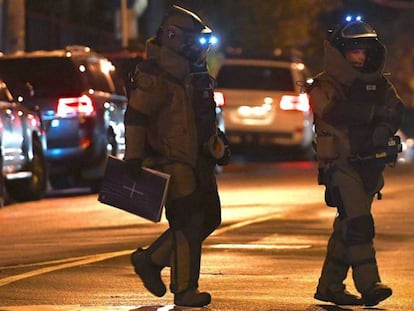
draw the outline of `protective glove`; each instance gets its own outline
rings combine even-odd
[[[223,156],[219,159],[217,160],[217,164],[221,166],[225,166],[225,165],[229,164],[229,163],[231,159],[231,154],[230,145],[228,140],[224,132],[222,132],[219,128],[218,131],[218,137],[223,141],[224,145],[224,152]]]
[[[130,178],[135,179],[140,177],[142,173],[142,164],[143,160],[139,158],[134,158],[136,159],[129,159],[125,160],[125,166],[126,172]]]
[[[375,149],[386,149],[388,144],[388,141],[392,134],[389,128],[385,126],[380,126],[376,128],[375,127],[373,134],[372,141]]]

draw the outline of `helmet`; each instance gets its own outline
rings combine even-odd
[[[383,44],[379,40],[376,32],[373,27],[363,21],[359,18],[336,26],[335,28],[328,31],[327,40],[340,52],[344,55],[345,50],[358,49],[366,49],[367,55],[363,70],[365,72],[373,72],[381,68],[385,61],[386,50]]]
[[[359,19],[348,23],[347,23],[336,26],[336,28],[328,31],[328,41],[335,47],[342,52],[349,49],[364,49],[375,48],[377,45],[378,39],[376,31],[368,24],[364,22]]]
[[[158,43],[171,49],[183,56],[193,63],[197,63],[205,60],[211,45],[215,43],[215,38],[213,35],[212,31],[197,15],[190,11],[176,5],[173,5],[167,13],[162,22],[159,28],[156,36]]]

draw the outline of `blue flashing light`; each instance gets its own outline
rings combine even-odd
[[[356,21],[362,21],[362,16],[360,15],[355,16],[349,15],[348,15],[345,17],[345,21],[347,22]]]
[[[213,36],[211,36],[209,42],[212,46],[213,45],[217,44],[218,40],[217,37]]]
[[[215,45],[218,41],[217,37],[216,37],[212,35],[208,37],[203,36],[199,38],[199,42],[201,45],[205,45],[207,44],[211,45]]]

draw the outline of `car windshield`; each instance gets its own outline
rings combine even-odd
[[[224,65],[220,70],[217,77],[217,87],[220,88],[241,89],[275,91],[294,91],[294,86],[291,71],[289,68],[281,68],[260,66],[232,65]]]
[[[76,94],[81,92],[81,82],[76,77],[76,69],[71,62],[69,58],[63,58],[43,57],[41,58],[28,58],[6,59],[0,59],[0,78],[4,79],[14,94],[18,94],[29,88],[34,90],[34,96],[64,96],[72,94]]]

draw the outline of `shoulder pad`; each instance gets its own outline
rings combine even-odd
[[[159,76],[159,69],[155,66],[151,66],[151,63],[146,62],[142,62],[136,66],[134,71],[131,75],[129,80],[131,89],[139,88],[144,91],[150,91],[156,88],[158,84]]]
[[[301,92],[304,93],[310,94],[310,93],[314,87],[318,84],[321,79],[322,74],[321,73],[314,77],[313,77],[311,82],[305,81],[298,81],[297,83],[301,88]]]

